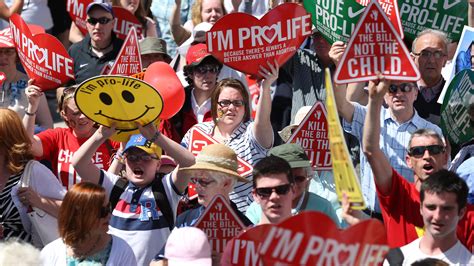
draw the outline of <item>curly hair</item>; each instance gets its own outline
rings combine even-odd
[[[0,148],[5,155],[5,164],[10,172],[14,174],[18,174],[23,170],[26,163],[33,158],[31,150],[31,141],[17,113],[12,110],[4,108],[0,108]]]
[[[202,4],[204,0],[195,0],[194,3],[191,8],[191,19],[193,23],[194,26],[198,25],[199,23],[203,22],[202,19],[201,13],[202,11]],[[224,1],[222,0],[220,0],[222,11],[223,9],[223,15],[224,17],[227,13],[227,12],[224,5]]]

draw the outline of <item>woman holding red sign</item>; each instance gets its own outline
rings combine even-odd
[[[275,60],[274,64],[268,63],[268,68],[260,66],[259,74],[263,79],[255,120],[251,121],[250,98],[247,88],[238,80],[230,78],[221,80],[217,85],[211,96],[211,110],[213,121],[200,123],[194,126],[198,128],[219,142],[224,144],[234,150],[240,158],[253,165],[266,155],[268,150],[273,146],[273,129],[270,121],[271,105],[270,85],[278,78],[278,64]],[[230,193],[230,199],[236,204],[240,211],[244,212],[253,200],[251,197],[252,182],[252,176],[247,176],[248,183],[239,182],[234,188],[234,191]],[[189,130],[184,137],[181,144],[187,148],[190,144],[191,130]]]
[[[157,37],[156,23],[150,18],[146,16],[146,12],[142,4],[142,0],[112,0],[112,6],[119,6],[124,8],[131,12],[139,20],[142,25],[143,29],[143,38],[148,37]]]

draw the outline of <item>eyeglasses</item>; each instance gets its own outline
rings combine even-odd
[[[219,67],[215,65],[202,65],[194,68],[194,72],[198,74],[204,74],[208,72],[212,73],[214,74],[219,72]]]
[[[112,207],[109,202],[106,206],[102,206],[99,213],[99,218],[106,218],[112,211]]]
[[[135,162],[142,160],[140,161],[148,161],[146,162],[153,160],[159,160],[159,158],[146,154],[147,155],[135,155],[125,154],[125,158],[130,161]]]
[[[103,25],[107,24],[113,20],[114,19],[112,19],[105,17],[95,18],[91,17],[87,19],[87,23],[89,23],[91,25],[96,25],[98,23],[102,25]]]
[[[391,84],[388,90],[390,94],[391,93],[395,93],[399,90],[402,92],[408,92],[412,91],[415,87],[416,86],[412,83],[402,83],[402,84],[395,85],[397,84]]]
[[[202,187],[205,188],[211,184],[216,182],[217,181],[210,179],[212,180],[207,181],[201,178],[192,178],[190,179],[191,183],[192,183],[196,185],[198,184]]]
[[[445,147],[441,145],[431,145],[427,146],[417,146],[409,148],[408,153],[411,156],[417,158],[415,157],[419,157],[423,156],[426,150],[432,155],[436,155],[441,153],[445,151]]]
[[[282,185],[274,187],[270,187],[256,188],[255,190],[256,194],[262,198],[266,198],[270,197],[273,192],[273,191],[279,195],[286,195],[289,191],[291,187],[291,184],[285,184],[283,185]]]
[[[15,48],[8,48],[4,49],[0,49],[0,55],[5,55],[10,56],[16,53],[16,52]]]
[[[228,107],[232,104],[235,107],[240,107],[244,105],[246,103],[242,100],[222,100],[218,102],[218,105],[224,108]]]
[[[294,176],[294,178],[295,182],[300,183],[301,183],[307,180],[308,178],[305,176]]]
[[[439,59],[447,55],[442,52],[443,51],[437,51],[433,52],[425,50],[423,50],[419,53],[412,53],[416,56],[418,56],[424,59],[426,59],[432,56],[434,56],[435,59]]]

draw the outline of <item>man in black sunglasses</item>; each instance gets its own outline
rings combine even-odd
[[[115,19],[111,4],[99,2],[93,2],[88,5],[87,10],[86,26],[89,34],[81,41],[74,44],[69,48],[68,52],[74,61],[74,70],[76,83],[80,83],[88,78],[103,74],[108,74],[103,72],[109,69],[113,62],[116,58],[123,44],[123,40],[117,38],[113,32]]]
[[[445,143],[442,138],[437,132],[430,129],[420,129],[414,132],[409,140],[406,158],[406,163],[414,171],[414,182],[408,182],[402,175],[395,171],[389,160],[380,147],[380,137],[381,133],[380,120],[380,111],[383,101],[383,95],[387,92],[390,82],[379,76],[379,80],[369,82],[369,100],[363,135],[363,150],[372,169],[378,196],[387,234],[388,243],[390,247],[399,247],[409,243],[423,235],[424,231],[424,225],[420,210],[420,189],[423,183],[433,174],[447,166],[448,154],[445,147]],[[474,226],[474,215],[472,207],[468,207],[467,216],[458,224],[458,236],[461,242],[470,250],[474,244],[474,236],[471,231]]]
[[[283,159],[289,163],[295,183],[295,195],[292,201],[292,214],[295,215],[302,211],[307,210],[318,211],[323,213],[330,217],[336,225],[340,224],[339,219],[336,214],[335,210],[331,204],[327,199],[323,198],[316,194],[308,191],[310,181],[313,177],[313,172],[310,161],[304,150],[299,144],[293,143],[286,143],[272,148],[268,153],[268,155],[276,156]],[[262,209],[259,204],[253,202],[246,211],[246,216],[255,224],[259,224],[262,214]]]
[[[279,223],[292,215],[292,202],[294,197],[295,191],[294,185],[295,181],[291,172],[291,168],[287,161],[277,156],[270,155],[262,159],[254,165],[253,172],[253,188],[252,193],[255,201],[260,205],[262,212],[259,224],[275,224]]]

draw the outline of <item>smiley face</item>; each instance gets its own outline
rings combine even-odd
[[[163,108],[163,101],[161,95],[152,86],[141,80],[129,77],[109,75],[94,77],[83,82],[77,89],[75,95],[76,104],[82,113],[90,119],[99,124],[109,127],[114,124],[119,131],[132,131],[137,129],[136,122],[142,125],[146,125],[156,120],[161,113]]]

